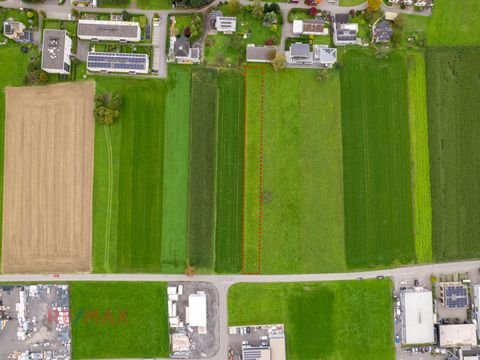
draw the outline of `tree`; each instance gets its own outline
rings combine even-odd
[[[276,22],[277,18],[275,13],[273,12],[269,12],[265,14],[264,17],[263,21],[268,24],[272,24]]]
[[[401,14],[403,13],[399,14],[398,14],[394,21],[395,26],[399,28],[403,28],[407,20],[405,14]]]
[[[372,12],[375,12],[379,10],[381,6],[382,2],[382,0],[368,0],[368,10]]]
[[[145,29],[146,26],[148,22],[148,18],[144,15],[142,15],[138,17],[138,19],[139,25],[141,29]]]
[[[41,10],[40,9],[39,14],[42,18],[46,18],[47,16],[45,11]]]
[[[266,40],[265,43],[266,46],[272,46],[273,44],[273,40],[274,39],[270,38]]]
[[[190,277],[191,277],[197,274],[197,269],[194,267],[196,266],[188,265],[185,270],[185,275],[186,275]]]
[[[121,96],[117,93],[106,92],[106,93],[99,95],[95,96],[95,103],[96,107],[94,111],[94,115],[96,120],[100,123],[107,125],[111,125],[117,120],[119,116],[122,103]]]
[[[118,117],[119,115],[119,111],[110,109],[105,106],[100,106],[95,109],[94,112],[95,119],[99,122],[106,125],[110,125],[113,124]]]
[[[272,65],[274,70],[277,71],[281,70],[285,68],[286,62],[285,55],[282,53],[277,53],[275,57],[272,62]]]
[[[351,18],[355,17],[356,13],[354,9],[351,9],[349,12],[350,17],[353,17]]]
[[[252,6],[252,16],[257,19],[261,19],[263,17],[264,13],[263,8],[261,5],[261,4],[260,0],[254,0]]]
[[[318,13],[318,9],[315,7],[311,7],[309,10],[309,15],[313,17],[315,17]]]
[[[121,14],[122,20],[124,21],[128,21],[130,19],[130,15],[127,10],[123,10]]]
[[[281,12],[280,7],[278,4],[279,3],[271,3],[269,7],[269,11],[272,12],[276,13],[278,16]]]
[[[74,18],[78,18],[79,16],[79,11],[76,9],[72,9],[71,12],[71,16]]]
[[[188,37],[187,38],[191,36],[191,31],[190,27],[185,27],[184,30],[184,36]]]
[[[325,69],[321,69],[320,71],[319,69],[317,76],[317,80],[322,81],[326,81],[329,77],[329,72]]]
[[[240,13],[242,7],[239,0],[229,0],[228,5],[229,8],[232,15],[236,15]]]

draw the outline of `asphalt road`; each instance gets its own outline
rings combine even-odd
[[[236,283],[249,282],[261,283],[266,282],[284,282],[333,281],[376,278],[381,275],[396,278],[417,278],[428,277],[433,273],[447,273],[464,272],[477,273],[480,266],[480,260],[451,263],[411,266],[392,269],[345,273],[305,274],[283,275],[198,275],[191,277],[185,275],[151,274],[60,274],[58,278],[50,274],[22,274],[0,275],[0,282],[24,282],[67,281],[166,281],[209,281],[217,287],[219,294],[219,311],[220,349],[216,356],[211,359],[218,360],[225,360],[228,347],[228,341],[227,328],[228,324],[227,305],[227,295],[229,287]]]

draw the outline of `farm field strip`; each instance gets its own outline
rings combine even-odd
[[[93,164],[94,122],[93,116],[95,85],[92,81],[78,84],[63,84],[40,87],[12,87],[6,89],[5,162],[5,186],[3,222],[3,272],[87,272],[91,270]]]
[[[241,271],[242,229],[243,169],[244,151],[243,147],[244,143],[244,80],[242,72],[221,70],[219,74],[218,85],[218,95],[217,144],[217,181],[215,249],[215,271],[220,273],[224,272],[237,273]]]
[[[165,132],[163,205],[162,249],[161,254],[162,272],[183,272],[185,268],[187,259],[188,219],[188,185],[189,151],[190,111],[191,79],[191,71],[189,67],[169,65],[169,77],[167,84],[165,115]]]
[[[264,106],[264,73],[263,66],[247,66],[244,73],[245,81],[245,132],[244,191],[242,243],[242,272],[246,274],[257,274],[261,273],[261,260],[263,229],[262,227],[263,177],[263,128]]]
[[[189,264],[201,269],[212,269],[214,265],[215,240],[216,186],[216,165],[217,157],[216,152],[217,136],[216,132],[217,126],[217,88],[218,74],[216,69],[199,67],[192,70],[190,133],[190,151],[188,229],[188,252]]]
[[[366,280],[362,281],[315,282],[293,283],[246,283],[233,285],[228,292],[228,316],[229,326],[259,324],[285,324],[287,358],[293,360],[317,359],[322,360],[334,359],[373,360],[393,360],[395,357],[393,328],[391,291],[392,287],[390,280]]]
[[[387,59],[379,60],[370,52],[353,49],[347,51],[343,59],[344,65],[341,71],[344,177],[345,215],[345,239],[348,268],[353,269],[409,263],[415,260],[415,246],[413,232],[413,214],[411,184],[410,150],[408,120],[408,102],[406,65],[403,56],[392,52]]]
[[[429,159],[428,134],[427,98],[424,54],[420,52],[413,52],[407,56],[408,68],[409,117],[410,135],[410,144],[412,164],[413,203],[416,258],[418,262],[432,262],[432,215],[430,181],[430,168]]]
[[[433,256],[435,261],[470,259],[480,256],[480,184],[478,180],[480,176],[480,124],[478,117],[480,106],[478,99],[478,89],[480,89],[480,47],[427,48],[426,57],[428,109],[428,128],[429,134],[432,202],[432,216]]]

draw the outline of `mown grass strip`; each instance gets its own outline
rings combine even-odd
[[[169,77],[167,81],[165,116],[164,184],[162,243],[162,272],[183,272],[186,266],[188,241],[188,179],[189,157],[190,106],[191,84],[191,67],[171,65],[169,69]]]
[[[243,167],[244,153],[244,80],[241,71],[220,71],[218,82],[218,90],[219,106],[217,125],[217,191],[216,206],[215,261],[215,271],[235,273],[241,271],[242,231]]]
[[[413,232],[413,214],[411,182],[410,149],[408,123],[408,106],[407,77],[405,60],[401,55],[391,52],[388,59],[378,60],[371,51],[353,49],[347,51],[342,60],[344,65],[341,72],[343,149],[344,167],[345,228],[347,264],[352,269],[379,266],[388,266],[412,262],[415,258],[415,246]]]
[[[192,71],[191,106],[190,145],[189,197],[188,234],[188,258],[189,264],[202,269],[212,269],[214,264],[215,207],[216,153],[217,87],[218,74],[216,69],[196,67]]]
[[[412,166],[413,200],[415,243],[416,257],[418,262],[432,262],[432,213],[431,200],[428,131],[427,102],[425,68],[424,54],[421,52],[411,52],[408,56],[408,83],[409,105],[410,146]]]

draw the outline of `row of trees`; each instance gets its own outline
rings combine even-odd
[[[95,96],[95,106],[94,115],[97,122],[107,125],[112,125],[119,117],[122,103],[121,96],[117,93],[106,92],[106,93],[99,95]]]

